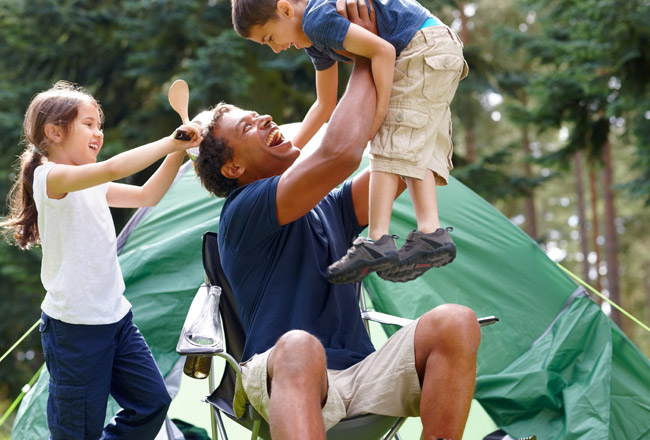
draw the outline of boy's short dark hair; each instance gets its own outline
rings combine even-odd
[[[244,38],[249,38],[251,27],[258,25],[263,25],[269,21],[277,18],[277,0],[232,0],[232,20],[235,31]]]
[[[221,197],[227,197],[233,190],[237,188],[237,180],[225,177],[221,172],[221,167],[233,158],[233,150],[227,143],[225,138],[218,136],[218,124],[222,116],[232,110],[237,108],[231,104],[220,103],[213,110],[214,115],[206,130],[199,148],[199,153],[194,165],[197,174],[204,188],[214,195]]]

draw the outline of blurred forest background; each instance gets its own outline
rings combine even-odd
[[[650,90],[650,0],[479,0],[472,2],[445,0],[420,1],[461,35],[470,69],[453,102],[455,154],[453,175],[493,204],[545,249],[547,254],[645,323],[650,322]],[[170,82],[181,77],[190,84],[190,115],[224,101],[272,115],[279,124],[300,121],[315,99],[314,70],[306,54],[293,49],[276,56],[270,49],[241,39],[232,31],[229,0],[0,0],[0,194],[4,200],[16,176],[14,165],[22,149],[21,134],[24,113],[31,98],[61,78],[81,84],[99,99],[106,115],[104,146],[99,158],[104,159],[122,151],[165,136],[178,126],[181,120],[166,101]],[[40,281],[40,250],[23,252],[3,242],[0,246],[0,357],[39,319],[43,291]],[[34,332],[0,364],[0,418],[43,362],[38,332]],[[604,302],[603,308],[648,357],[650,353],[650,334]],[[126,223],[132,211],[113,211],[117,232]],[[343,92],[350,66],[343,65],[339,89]],[[129,178],[127,182],[142,183],[151,169]],[[11,419],[0,428],[0,439],[11,429]]]

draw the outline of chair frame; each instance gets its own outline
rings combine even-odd
[[[191,323],[196,319],[198,309],[204,302],[209,290],[213,286],[218,286],[229,295],[233,295],[221,266],[219,253],[214,251],[217,245],[217,233],[207,231],[203,236],[203,262],[206,280],[199,288],[190,308],[181,332],[176,350],[179,354],[189,356],[194,355],[211,356],[211,365],[208,379],[209,395],[203,400],[211,405],[211,423],[212,439],[217,440],[220,434],[224,440],[229,440],[221,414],[222,412],[235,421],[251,430],[251,440],[259,439],[261,435],[268,436],[268,425],[251,405],[247,404],[247,414],[241,419],[237,419],[232,408],[232,401],[228,401],[234,392],[234,382],[241,373],[239,362],[231,353],[231,345],[240,345],[243,350],[243,339],[231,340],[244,337],[240,322],[236,318],[236,311],[233,298],[220,298],[219,309],[219,329],[225,337],[212,347],[200,351],[185,342],[185,336]],[[344,419],[328,431],[328,439],[338,439],[342,432],[360,429],[374,423],[382,440],[401,440],[398,431],[406,421],[406,417],[391,417],[372,414],[364,415]],[[369,334],[371,321],[383,324],[396,325],[401,327],[411,322],[412,320],[374,311],[368,309],[362,283],[357,283],[357,290],[361,316]],[[214,356],[224,359],[226,363],[219,386],[215,383]],[[482,327],[497,322],[498,318],[490,316],[478,320]],[[226,314],[232,315],[231,321],[225,321]],[[373,440],[380,439],[373,432]],[[353,435],[344,438],[354,438],[361,440]]]

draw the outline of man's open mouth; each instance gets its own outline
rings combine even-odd
[[[95,151],[98,151],[99,147],[97,144],[90,144],[89,147]]]
[[[280,144],[284,141],[284,138],[279,129],[276,126],[269,134],[266,141],[266,146],[269,147],[274,147]]]

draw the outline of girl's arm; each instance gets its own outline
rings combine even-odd
[[[394,46],[385,40],[360,26],[352,23],[349,28],[343,44],[344,48],[350,52],[370,59],[373,77],[377,93],[377,108],[371,131],[371,139],[375,135],[384,119],[386,115],[393,82],[393,72],[396,54]]]
[[[176,151],[180,152],[199,145],[201,140],[201,127],[197,124],[188,124],[178,128],[190,132],[193,138],[188,141],[177,140],[172,135],[159,140],[119,154],[105,161],[82,165],[58,165],[49,172],[47,179],[47,192],[49,197],[57,199],[64,197],[67,193],[81,190],[123,178],[136,173],[146,168],[162,157]]]
[[[173,182],[185,158],[185,151],[178,151],[168,155],[162,164],[148,180],[145,184],[141,186],[110,182],[106,196],[108,205],[112,207],[123,208],[136,208],[156,205],[162,198],[168,190]]]
[[[321,71],[316,70],[316,84],[317,98],[312,106],[303,120],[298,132],[291,140],[293,145],[301,149],[304,147],[324,123],[328,121],[335,108],[337,103],[338,87],[338,62],[329,68]]]

